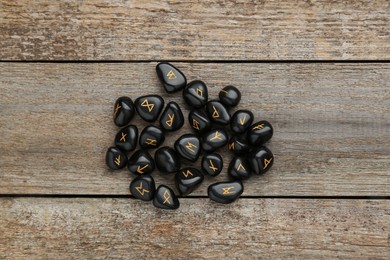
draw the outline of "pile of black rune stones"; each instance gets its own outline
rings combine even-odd
[[[157,74],[166,91],[171,94],[182,90],[184,100],[193,110],[189,112],[188,121],[195,134],[188,133],[180,136],[176,141],[173,148],[168,146],[160,147],[164,142],[166,134],[180,129],[183,125],[185,120],[179,105],[175,102],[170,102],[164,107],[164,99],[158,95],[149,95],[138,97],[134,102],[128,97],[121,97],[116,100],[113,114],[114,122],[120,129],[115,138],[115,147],[110,147],[106,154],[106,162],[109,168],[113,170],[123,169],[126,165],[130,172],[137,176],[131,181],[130,192],[136,198],[146,201],[152,200],[155,207],[166,209],[177,209],[180,204],[178,198],[170,187],[161,184],[156,190],[154,179],[150,174],[157,168],[160,172],[175,174],[175,181],[176,187],[181,196],[186,196],[196,189],[203,181],[205,175],[214,177],[220,174],[223,167],[223,159],[216,151],[226,146],[235,155],[228,165],[228,173],[232,181],[214,183],[208,187],[208,195],[210,199],[220,203],[230,203],[236,200],[243,192],[244,187],[241,181],[249,178],[253,174],[263,174],[271,168],[274,160],[272,152],[264,145],[273,136],[273,129],[270,122],[263,120],[254,123],[254,114],[248,110],[238,110],[231,116],[228,110],[240,103],[241,93],[235,86],[228,86],[219,91],[219,99],[209,101],[207,85],[198,79],[187,84],[186,76],[178,69],[169,63],[159,63],[156,67]],[[159,126],[151,124],[144,128],[139,135],[137,125],[128,125],[136,112],[145,121],[152,123],[159,119]],[[202,152],[201,170],[191,167],[181,168],[181,158],[193,162],[197,161]],[[158,148],[153,159],[147,150]],[[134,151],[139,141],[140,149],[136,151],[128,158],[127,153]]]

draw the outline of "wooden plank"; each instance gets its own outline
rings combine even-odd
[[[103,0],[91,1],[63,0],[59,1],[39,0],[35,1],[23,0],[0,0],[0,59],[5,60],[157,60],[163,59],[178,60],[348,60],[358,59],[381,60],[390,58],[390,2],[386,0],[343,1],[339,2],[323,0],[315,1],[241,1],[243,0],[201,2],[192,0],[188,1],[107,1]]]
[[[0,243],[0,257],[14,259],[36,258],[55,259],[125,258],[130,259],[156,257],[163,259],[211,258],[216,259],[230,258],[251,259],[260,257],[265,259],[276,258],[326,259],[333,258],[351,259],[362,258],[388,259],[390,255],[390,202],[383,200],[335,200],[287,199],[244,199],[230,205],[218,205],[206,199],[181,199],[182,205],[177,211],[172,212],[156,209],[150,204],[128,199],[42,198],[1,198],[0,203],[0,232],[2,236]]]
[[[256,119],[267,119],[274,125],[275,135],[268,145],[275,155],[275,164],[270,172],[262,176],[254,176],[246,182],[244,195],[249,196],[390,196],[390,92],[390,64],[242,64],[230,64],[211,63],[199,64],[177,63],[190,79],[204,79],[208,85],[211,98],[215,98],[222,87],[228,84],[233,84],[240,88],[243,94],[241,104],[237,107],[253,110]],[[108,171],[104,161],[106,149],[112,144],[117,129],[112,122],[113,103],[118,96],[129,95],[134,99],[138,96],[148,94],[162,94],[166,101],[174,100],[181,104],[185,104],[180,94],[165,94],[155,74],[155,63],[84,64],[2,63],[0,67],[0,124],[1,128],[0,149],[0,194],[129,194],[128,187],[131,177],[127,170],[113,173]],[[222,174],[216,178],[207,178],[202,187],[193,195],[206,195],[207,186],[213,182],[227,179],[227,165],[231,157],[226,148],[221,151],[225,162],[225,168]],[[184,128],[175,133],[168,134],[165,144],[171,145],[180,135],[191,131],[187,121]],[[155,172],[156,183],[173,185],[173,176],[163,176]],[[141,129],[146,125],[137,117],[133,120]],[[188,108],[183,106],[184,114],[187,119]],[[183,164],[200,166],[200,160],[194,164]]]

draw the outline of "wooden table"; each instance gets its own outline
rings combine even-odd
[[[390,46],[390,2],[385,0],[337,1],[253,1],[154,1],[0,0],[0,259],[24,259],[157,258],[229,258],[247,259],[262,258],[355,258],[390,259]],[[131,177],[127,170],[108,172],[104,160],[106,150],[112,143],[117,130],[112,121],[113,103],[118,96],[127,95],[133,98],[146,94],[161,94],[166,99],[183,103],[181,95],[165,93],[157,79],[154,65],[167,59],[184,71],[189,80],[202,79],[207,83],[211,97],[216,97],[220,89],[230,83],[240,88],[243,95],[239,108],[250,108],[258,119],[270,120],[276,132],[268,146],[275,154],[275,164],[269,173],[245,181],[245,192],[237,202],[229,205],[216,204],[208,199],[206,191],[209,184],[227,179],[226,167],[231,155],[224,151],[225,169],[218,178],[207,178],[201,187],[189,196],[181,199],[181,207],[175,211],[165,211],[131,198],[128,188]],[[162,176],[156,171],[153,175],[158,184],[174,185],[172,176]],[[166,144],[171,144],[179,135],[190,131],[187,121],[182,130],[167,137]],[[146,123],[137,123],[141,130]]]

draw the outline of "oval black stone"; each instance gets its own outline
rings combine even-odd
[[[133,196],[138,199],[145,201],[149,201],[153,199],[156,188],[155,189],[155,184],[154,180],[151,176],[147,175],[145,176],[138,176],[131,181],[130,186],[130,191]]]
[[[143,150],[138,150],[131,156],[128,162],[128,168],[131,173],[138,175],[144,175],[152,173],[155,168],[155,164],[152,157],[151,156],[147,151]]]
[[[186,78],[184,74],[178,69],[172,65],[168,63],[164,62],[160,63],[156,66],[156,71],[159,79],[168,93],[173,93],[182,90],[186,85]]]
[[[228,136],[225,130],[221,129],[222,128],[218,128],[209,131],[205,133],[205,134],[202,138],[202,149],[207,152],[212,152],[219,148],[220,148],[226,145],[228,141]]]
[[[237,110],[233,115],[231,119],[230,126],[232,131],[238,134],[244,133],[251,125],[254,119],[254,116],[252,112],[248,110]]]
[[[223,160],[221,156],[219,154],[215,153],[211,153],[203,156],[201,164],[202,172],[212,177],[219,175],[222,170],[223,166]]]
[[[178,104],[177,103],[172,101],[168,103],[165,109],[160,118],[160,124],[163,129],[167,131],[175,131],[179,129],[183,126],[184,122],[184,117],[182,112]]]
[[[254,146],[258,146],[263,144],[265,143],[272,138],[273,134],[273,128],[271,124],[267,121],[263,120],[255,123],[251,126],[247,133],[247,139],[249,144]]]
[[[208,90],[206,85],[203,81],[197,80],[190,82],[185,88],[183,92],[183,96],[186,103],[190,106],[196,108],[200,108],[204,106],[207,103],[208,99]]]
[[[185,196],[189,194],[195,190],[203,181],[204,177],[202,173],[197,169],[189,167],[182,169],[176,173],[175,177],[175,181],[176,187],[179,192],[182,196]]]
[[[263,174],[269,170],[273,164],[274,160],[274,157],[272,153],[267,147],[263,146],[261,146],[252,151],[249,155],[249,163],[251,168],[254,173],[259,174]]]
[[[206,107],[206,111],[209,118],[211,122],[220,125],[226,125],[230,123],[231,117],[228,111],[224,105],[221,102],[217,101],[211,101],[207,103]]]
[[[145,149],[153,149],[159,147],[165,140],[165,135],[162,129],[158,127],[151,125],[149,125],[143,129],[140,135],[139,142],[140,146]]]
[[[113,170],[116,170],[121,169],[125,167],[128,160],[128,159],[125,153],[124,153],[119,149],[115,147],[109,147],[106,153],[106,163],[109,168]]]
[[[116,101],[114,105],[114,110],[113,114],[114,122],[117,126],[121,127],[127,125],[133,117],[135,113],[134,104],[131,98],[127,97],[121,97],[116,100]]]
[[[234,202],[243,192],[244,188],[241,182],[239,181],[234,181],[230,182],[221,182],[213,184],[208,187],[208,195],[210,199],[219,203],[227,204],[230,203]]]
[[[239,104],[239,103],[241,99],[241,94],[239,90],[236,87],[232,86],[226,86],[226,87],[222,89],[219,93],[219,100],[225,105],[229,107],[233,107]]]
[[[237,155],[244,154],[248,152],[250,148],[245,139],[239,136],[235,136],[231,137],[228,143],[228,147],[229,151],[230,151]]]
[[[211,128],[211,122],[205,113],[201,110],[191,110],[189,114],[189,123],[194,130],[198,133],[201,134],[207,131]]]
[[[235,179],[241,180],[250,178],[251,173],[251,169],[249,164],[247,160],[243,157],[239,156],[240,157],[234,157],[231,161],[228,168],[228,174]]]
[[[153,200],[153,205],[158,208],[166,209],[170,209],[173,210],[179,208],[180,204],[178,199],[174,193],[172,189],[164,185],[160,185],[157,189]]]
[[[178,138],[174,145],[175,149],[179,155],[183,158],[188,160],[194,162],[198,159],[200,152],[200,141],[198,137],[192,134],[185,134]]]
[[[148,122],[154,122],[159,116],[164,106],[164,102],[163,98],[157,95],[145,95],[147,96],[142,96],[136,99],[135,102],[135,107],[137,112],[142,119]]]
[[[166,173],[172,173],[176,172],[180,169],[181,165],[180,157],[179,156],[174,149],[166,146],[158,149],[155,153],[155,162],[157,167],[161,172]]]
[[[115,146],[124,151],[132,151],[136,148],[137,144],[138,134],[138,130],[136,126],[132,125],[128,125],[120,130],[116,135],[115,140]]]

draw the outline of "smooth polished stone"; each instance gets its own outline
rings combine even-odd
[[[251,126],[247,133],[247,139],[249,144],[253,146],[257,146],[261,145],[265,143],[272,138],[273,134],[273,128],[271,124],[267,121],[263,120],[255,123]]]
[[[168,209],[173,210],[179,208],[180,204],[180,203],[177,197],[174,193],[172,189],[164,185],[160,185],[157,189],[153,200],[153,205],[158,208],[164,209]]]
[[[140,135],[139,142],[141,148],[148,149],[153,149],[159,147],[165,140],[165,135],[162,129],[153,125],[149,125],[143,129]]]
[[[209,118],[211,122],[216,124],[219,125],[226,125],[230,123],[231,117],[228,111],[224,105],[221,102],[217,101],[211,101],[207,103],[206,107],[206,111]]]
[[[225,105],[229,107],[233,107],[239,104],[239,103],[241,99],[241,93],[236,87],[232,86],[226,86],[226,87],[222,89],[219,93],[219,100]]]
[[[176,172],[180,169],[181,165],[180,157],[179,156],[175,150],[169,147],[165,146],[158,149],[155,153],[155,162],[157,167],[161,172],[166,173],[172,173]]]
[[[133,102],[131,98],[127,97],[124,96],[117,99],[114,105],[114,109],[113,114],[114,122],[117,126],[121,127],[126,125],[130,122],[133,117],[135,113],[134,103]]]
[[[249,163],[252,170],[255,174],[263,174],[269,170],[272,166],[274,162],[274,157],[272,153],[267,147],[263,146],[261,146],[252,151],[249,155]]]
[[[188,160],[194,162],[198,159],[200,152],[200,141],[198,137],[192,134],[184,134],[177,139],[174,145],[175,149],[179,155],[183,158]]]
[[[196,133],[201,134],[211,129],[211,122],[204,111],[200,110],[191,110],[189,114],[189,122],[191,126],[196,132]]]
[[[183,92],[183,97],[186,103],[190,106],[194,108],[200,108],[207,104],[208,98],[208,90],[206,85],[203,81],[197,80],[190,82],[185,88]]]
[[[178,104],[177,103],[172,101],[168,103],[160,118],[160,124],[163,129],[167,131],[176,131],[180,129],[183,126],[184,122],[184,117],[182,112]]]
[[[132,151],[136,148],[137,144],[138,134],[138,130],[136,126],[134,125],[128,125],[120,130],[116,135],[115,140],[115,146],[122,150],[127,152]]]
[[[116,170],[121,169],[125,167],[128,160],[126,154],[119,149],[115,147],[109,147],[106,153],[106,163],[109,168],[113,170]]]
[[[180,170],[176,173],[175,177],[175,181],[176,187],[180,194],[180,195],[185,196],[193,192],[203,181],[204,177],[202,173],[197,169],[195,168],[188,167]]]
[[[149,175],[144,175],[146,176],[138,176],[131,181],[130,186],[130,191],[133,196],[138,199],[145,201],[149,201],[153,199],[154,197],[155,189],[156,191],[154,179]]]
[[[165,89],[168,93],[173,93],[181,90],[185,87],[187,82],[185,76],[179,69],[175,67],[171,64],[166,62],[161,62],[163,63],[159,63],[156,67],[156,70],[158,77],[160,81],[163,85]]]
[[[144,175],[152,173],[155,168],[155,164],[152,157],[151,156],[146,150],[137,150],[130,158],[128,164],[128,168],[131,173],[138,175]]]
[[[147,96],[142,96],[136,99],[135,102],[135,107],[137,112],[142,119],[148,122],[152,122],[156,121],[160,114],[164,106],[164,101],[162,97],[157,95],[145,95]]]
[[[215,153],[209,153],[211,154],[207,154],[202,157],[201,168],[204,174],[206,174],[212,177],[218,176],[222,170],[223,166],[223,160],[221,156],[219,154]]]
[[[242,194],[244,189],[243,184],[239,181],[234,181],[230,182],[220,182],[213,184],[208,187],[208,195],[210,199],[214,201],[219,203],[228,204],[234,202]]]
[[[235,179],[241,180],[250,178],[251,173],[251,169],[249,164],[246,158],[242,156],[237,156],[239,157],[234,157],[231,161],[228,168],[228,174]]]
[[[234,154],[239,155],[247,153],[249,151],[250,147],[246,141],[245,139],[240,136],[235,136],[231,137],[228,143],[228,147],[229,151],[233,152]]]
[[[254,116],[252,112],[248,110],[237,110],[233,115],[230,122],[230,126],[232,131],[237,134],[241,134],[245,132],[251,125],[254,119]]]
[[[219,148],[220,148],[226,145],[228,141],[228,136],[226,132],[226,131],[221,128],[217,128],[209,131],[204,134],[202,138],[202,149],[207,152],[212,152]]]

